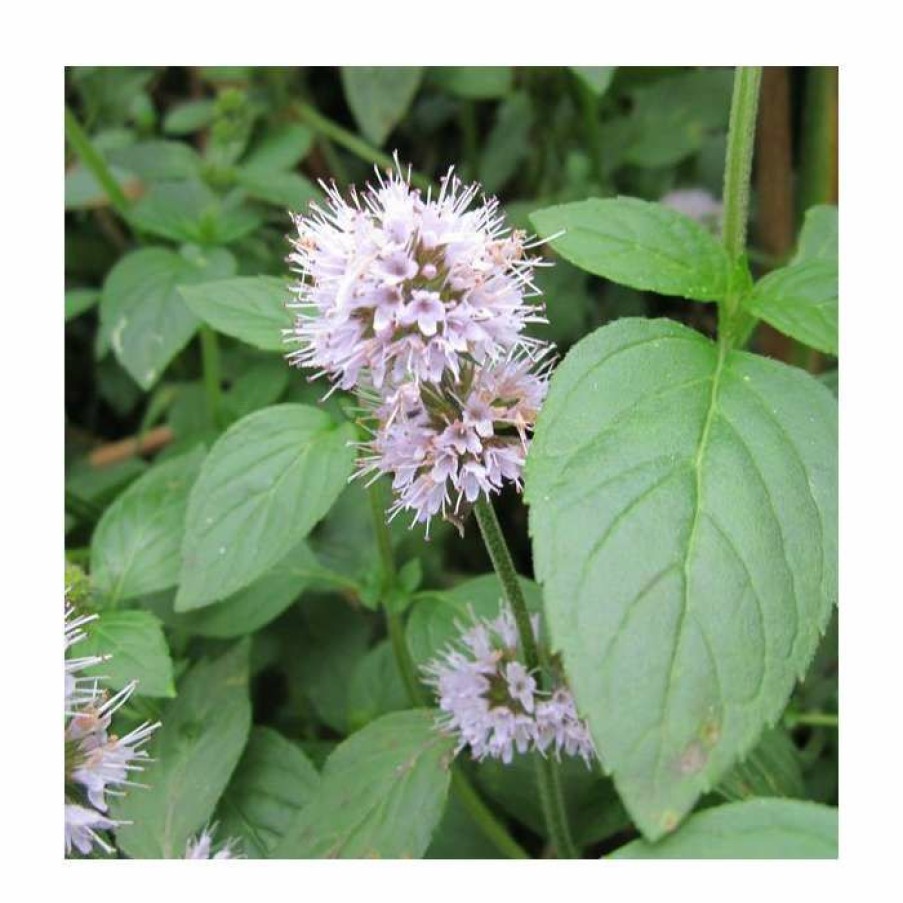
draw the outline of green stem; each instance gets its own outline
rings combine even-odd
[[[395,170],[395,164],[392,158],[373,147],[356,135],[348,131],[323,115],[310,105],[302,102],[297,102],[293,108],[298,117],[328,139],[343,147],[364,161],[377,165],[384,169]],[[411,184],[425,190],[431,187],[431,180],[419,173],[411,171]]]
[[[65,135],[73,149],[104,190],[111,204],[122,217],[126,218],[130,203],[102,156],[94,147],[86,133],[68,106],[65,110]]]
[[[839,728],[839,716],[835,714],[816,712],[809,713],[800,713],[788,714],[787,718],[788,726],[792,728],[798,725],[820,727],[828,727]]]
[[[459,800],[488,839],[508,858],[531,858],[508,833],[504,826],[487,807],[458,765],[452,768],[452,787]],[[384,605],[390,641],[398,668],[412,704],[419,707],[428,704],[416,674],[416,668],[407,645],[403,624],[399,615]],[[382,502],[379,482],[369,487],[367,492],[370,504],[373,525],[384,578],[390,581],[396,573],[395,561],[388,527]]]
[[[579,94],[591,157],[592,173],[597,183],[601,186],[604,182],[602,166],[602,141],[598,113],[597,99],[590,89],[578,79],[577,89]]]
[[[199,329],[203,376],[207,399],[208,409],[212,423],[218,426],[221,397],[221,381],[218,343],[216,334],[207,324],[202,324]]]
[[[751,173],[759,92],[762,71],[762,67],[738,67],[736,71],[729,124],[723,194],[724,212],[722,239],[732,261],[736,262],[745,253]]]
[[[763,67],[737,67],[731,106],[724,175],[722,240],[731,262],[730,282],[727,294],[719,306],[719,340],[725,347],[742,346],[755,324],[755,320],[740,310],[740,303],[749,283],[749,273],[745,258],[752,163],[754,148],[759,92]]]
[[[544,654],[536,640],[520,582],[509,550],[491,502],[483,496],[473,506],[486,547],[502,586],[503,595],[513,614],[528,668],[537,673],[538,683],[542,689],[548,666]],[[551,760],[539,757],[536,768],[538,789],[549,835],[559,858],[579,858],[579,852],[575,846],[570,833],[565,803],[556,763]]]

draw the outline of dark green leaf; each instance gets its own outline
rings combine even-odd
[[[448,789],[454,740],[439,733],[434,726],[436,711],[419,709],[389,714],[373,722],[342,743],[326,762],[319,790],[272,853],[275,858],[420,858],[426,852],[432,835],[442,815]]]
[[[755,316],[764,320],[780,331],[820,351],[836,355],[838,351],[838,272],[836,262],[820,259],[809,260],[773,271],[757,282],[748,298],[744,302],[744,307]]]
[[[117,691],[133,680],[139,682],[135,691],[138,695],[157,697],[170,697],[175,695],[172,666],[168,648],[159,620],[149,612],[108,610],[102,613],[98,619],[89,626],[86,639],[79,643],[75,650],[78,656],[104,655],[111,658],[82,672],[86,675],[99,677],[103,686]]]
[[[283,836],[287,828],[314,796],[320,781],[319,774],[300,748],[270,728],[256,727],[252,730],[247,746],[218,807],[218,836],[239,838],[244,858],[265,858]]]
[[[208,821],[240,758],[251,727],[251,707],[248,694],[248,661],[249,643],[242,641],[216,660],[202,660],[180,681],[177,698],[168,706],[161,719],[163,723],[150,742],[149,749],[153,762],[141,773],[141,782],[148,786],[132,788],[125,797],[114,799],[111,809],[113,818],[130,822],[116,830],[117,845],[132,858],[183,858],[187,841]]]
[[[91,570],[96,587],[113,601],[139,596],[174,586],[178,580],[180,564],[180,550],[189,493],[206,454],[204,448],[197,448],[187,454],[155,466],[137,480],[104,512],[93,534],[91,546]]]
[[[723,353],[700,334],[672,322],[625,319],[601,329],[575,346],[555,373],[528,458],[526,483],[535,562],[554,645],[561,650],[580,711],[588,720],[603,761],[639,828],[653,839],[674,828],[693,803],[754,745],[764,727],[778,718],[795,682],[806,671],[837,594],[837,407],[829,392],[802,371],[742,352]]]
[[[570,262],[592,273],[635,288],[702,301],[720,300],[726,294],[730,269],[727,255],[719,241],[707,230],[691,219],[661,205],[625,197],[605,199],[594,199],[547,208],[534,212],[530,218],[541,237],[549,238],[561,232],[565,233],[551,242],[553,248]]]
[[[230,427],[211,449],[190,495],[182,553],[181,581],[175,604],[179,612],[208,605],[246,586],[267,571],[304,538],[329,509],[345,485],[354,465],[354,428],[349,424],[339,425],[324,412],[303,405],[283,404],[257,411]]]
[[[65,291],[65,320],[68,321],[80,315],[93,307],[98,301],[100,297],[100,292],[95,289],[74,289]]]
[[[345,96],[352,113],[363,135],[377,146],[382,146],[385,140],[407,111],[420,84],[423,74],[423,67],[367,67],[355,66],[341,68],[341,78]]]
[[[529,94],[524,91],[518,91],[507,98],[499,105],[493,127],[488,136],[479,164],[479,179],[487,193],[496,193],[514,176],[529,151],[529,136],[533,121],[533,109]]]
[[[226,401],[230,414],[236,419],[251,413],[257,409],[276,403],[287,387],[291,370],[281,358],[259,361],[243,372],[233,383],[226,396]]]
[[[513,84],[513,69],[509,67],[491,67],[470,66],[466,67],[438,67],[430,70],[430,75],[435,82],[451,94],[462,98],[476,100],[502,97],[509,92]]]
[[[135,143],[109,152],[110,162],[136,175],[146,182],[169,180],[190,179],[198,175],[201,165],[200,158],[194,149],[187,144],[177,141],[152,140]]]
[[[283,279],[266,276],[239,277],[186,288],[182,295],[191,311],[215,329],[261,349],[272,351],[286,351],[283,330],[291,328],[292,318],[285,305],[291,296]]]
[[[614,852],[610,858],[623,859],[832,859],[837,857],[838,822],[836,809],[808,802],[774,799],[754,799],[712,808],[693,815],[677,832],[654,845],[639,839]]]
[[[350,682],[348,694],[348,723],[350,730],[355,731],[384,714],[409,708],[410,704],[406,689],[398,670],[390,641],[383,641],[375,646],[357,663]]]
[[[110,271],[104,284],[100,305],[102,331],[107,336],[118,360],[139,385],[146,390],[154,384],[172,359],[188,342],[197,329],[198,320],[185,305],[178,291],[179,287],[231,275],[235,267],[235,260],[225,250],[214,250],[204,255],[193,253],[189,256],[160,248],[147,248],[127,253]]]
[[[765,732],[757,745],[748,756],[731,770],[715,789],[720,795],[730,800],[740,800],[753,797],[802,797],[806,794],[798,751],[788,733],[782,727],[775,727]]]

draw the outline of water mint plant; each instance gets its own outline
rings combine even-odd
[[[82,858],[836,858],[838,814],[837,447],[838,326],[837,69],[568,67],[70,68],[66,72],[66,402],[65,855]]]

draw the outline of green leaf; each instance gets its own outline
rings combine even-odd
[[[187,840],[208,821],[240,758],[251,727],[251,708],[248,691],[248,642],[242,641],[215,660],[203,660],[196,664],[180,682],[177,697],[162,714],[162,724],[148,746],[153,761],[141,774],[142,787],[131,788],[125,797],[115,799],[111,806],[112,818],[131,822],[115,831],[118,846],[132,858],[183,858]]]
[[[467,626],[471,624],[473,617],[491,619],[498,616],[502,599],[502,588],[496,574],[487,574],[464,581],[446,592],[428,591],[419,595],[418,600],[413,606],[407,623],[406,634],[412,657],[417,665],[423,665],[460,636],[459,625]],[[528,608],[535,613],[541,610],[542,598],[540,588],[531,580],[521,577],[520,582]]]
[[[110,202],[105,190],[90,171],[80,163],[66,171],[64,186],[64,205],[66,210],[81,209],[91,209],[109,206]],[[143,190],[143,184],[137,176],[121,167],[110,167],[111,174],[126,196],[133,199],[140,196]]]
[[[356,66],[341,68],[341,79],[345,97],[361,133],[375,145],[381,146],[390,133],[406,113],[417,91],[423,76],[423,67],[365,67]]]
[[[198,320],[185,305],[178,291],[179,286],[195,284],[231,275],[235,267],[234,258],[224,250],[214,250],[207,254],[181,254],[161,248],[147,248],[131,252],[120,259],[106,277],[100,302],[101,330],[107,337],[119,362],[145,391],[155,383],[171,360],[186,345],[197,329]]]
[[[594,199],[542,209],[533,213],[530,218],[540,237],[549,238],[561,232],[566,233],[551,241],[552,247],[566,259],[582,269],[630,287],[702,301],[720,300],[727,294],[730,268],[728,257],[722,245],[708,230],[684,215],[658,204],[627,197]]]
[[[239,168],[237,175],[239,184],[244,188],[250,197],[296,212],[304,212],[311,201],[321,198],[321,191],[306,178],[298,173],[254,168]]]
[[[820,259],[809,260],[773,271],[757,282],[743,304],[744,308],[757,317],[764,320],[780,331],[818,350],[835,355],[838,351],[838,272],[836,262]]]
[[[262,140],[253,146],[243,162],[243,168],[262,171],[290,170],[303,160],[313,144],[314,134],[308,127],[298,123],[287,123],[276,128],[264,136]]]
[[[186,454],[153,467],[132,484],[103,514],[92,536],[91,549],[91,571],[96,587],[113,601],[135,597],[174,586],[178,581],[180,562],[180,550],[189,493],[205,456],[205,449],[199,447]]]
[[[276,731],[265,727],[254,727],[243,755],[219,804],[217,815],[218,828],[217,835],[222,838],[233,837],[240,839],[244,858],[266,858],[304,807],[311,801],[321,781],[318,772],[298,746],[288,741]]]
[[[775,799],[754,799],[713,808],[695,814],[675,834],[654,845],[639,839],[611,853],[610,858],[623,859],[832,859],[837,857],[838,814],[836,809],[810,802]]]
[[[284,404],[260,410],[237,422],[216,442],[203,465],[189,499],[182,555],[181,581],[175,604],[177,612],[206,606],[246,586],[267,571],[303,539],[330,508],[353,470],[355,433],[351,424],[337,425],[327,413],[304,405]]]
[[[230,638],[252,633],[274,620],[286,610],[304,591],[318,573],[318,566],[306,543],[302,542],[287,554],[276,566],[247,586],[215,605],[178,616],[174,622],[177,626],[197,635],[219,638]]]
[[[185,288],[182,295],[190,310],[199,318],[218,331],[264,350],[285,352],[286,346],[282,331],[291,327],[293,319],[285,306],[290,297],[285,281],[279,278],[264,276],[238,277]]]
[[[354,732],[384,714],[410,708],[407,691],[397,667],[390,641],[383,641],[372,648],[357,664],[352,675],[348,693],[348,726]]]
[[[210,125],[214,118],[215,102],[212,98],[186,101],[172,107],[167,113],[163,122],[163,131],[168,134],[178,136],[191,134]]]
[[[201,161],[196,151],[188,144],[178,141],[153,140],[143,141],[110,151],[108,155],[111,163],[135,174],[146,182],[170,180],[189,179],[198,176],[201,166]]]
[[[573,348],[555,374],[528,457],[526,483],[535,564],[554,646],[561,650],[580,712],[587,718],[603,762],[640,829],[653,840],[674,827],[702,792],[713,786],[781,713],[795,681],[803,675],[827,624],[837,592],[837,406],[829,392],[803,371],[742,352],[724,352],[694,331],[672,322],[625,319],[596,331]]]
[[[262,360],[252,365],[238,376],[229,389],[225,401],[231,415],[237,419],[263,407],[276,403],[288,386],[290,369],[281,358]]]
[[[716,788],[717,793],[729,800],[739,800],[755,797],[805,797],[805,789],[799,753],[788,733],[781,727],[775,727],[765,732],[757,745],[747,757],[732,769]]]
[[[111,657],[102,663],[84,670],[83,674],[97,676],[103,686],[117,691],[135,679],[138,683],[135,692],[139,695],[154,697],[171,697],[175,695],[171,657],[159,620],[148,611],[104,611],[88,629],[86,638],[78,644],[76,651],[78,656],[102,655]]]
[[[65,291],[65,320],[68,321],[77,317],[93,307],[98,301],[100,297],[100,292],[95,289],[74,289]]]
[[[606,94],[610,86],[617,67],[572,67],[571,70],[577,77],[596,97],[600,98]]]
[[[635,89],[632,93],[634,107],[629,120],[632,139],[626,157],[627,161],[641,167],[657,168],[676,164],[700,149],[710,133],[727,128],[729,116],[733,79],[733,70],[727,68],[682,73]]]
[[[228,244],[260,228],[261,220],[257,213],[242,205],[242,198],[237,193],[221,199],[202,182],[194,180],[158,182],[132,208],[129,218],[134,228],[177,242],[196,243],[203,246]]]
[[[513,84],[514,73],[512,67],[490,67],[471,66],[467,67],[437,67],[429,71],[433,81],[450,93],[458,97],[471,100],[492,99],[504,96],[509,92]]]
[[[489,134],[480,160],[478,176],[487,194],[498,192],[514,175],[526,157],[530,148],[529,137],[533,122],[533,109],[529,94],[525,91],[518,91],[503,101],[498,107],[493,127]]]
[[[791,263],[797,264],[814,260],[819,260],[837,263],[838,254],[838,210],[836,206],[826,205],[816,205],[807,210],[800,235],[796,254]]]
[[[327,760],[319,790],[273,852],[273,858],[422,858],[442,815],[449,784],[454,740],[438,732],[434,726],[436,711],[420,709],[390,714],[376,720],[343,742]]]

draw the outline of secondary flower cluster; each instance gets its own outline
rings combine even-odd
[[[186,848],[184,859],[231,859],[242,858],[239,847],[239,841],[235,838],[229,838],[214,852],[214,842],[213,837],[217,827],[215,823],[203,828],[198,837],[189,839]]]
[[[398,497],[392,512],[413,511],[415,522],[427,523],[436,514],[459,521],[479,495],[497,492],[507,479],[519,486],[530,431],[547,389],[548,345],[523,335],[527,323],[543,321],[541,307],[529,301],[539,294],[531,279],[539,260],[526,254],[532,246],[522,232],[509,230],[494,198],[477,200],[479,184],[463,185],[450,170],[435,197],[415,190],[399,168],[359,194],[352,189],[349,200],[324,184],[329,203],[295,219],[297,231],[289,261],[302,278],[295,286],[297,318],[287,337],[301,346],[288,357],[292,363],[328,377],[338,387],[357,391],[375,423],[372,440],[363,445],[362,474],[390,474]]]
[[[442,729],[458,738],[457,751],[469,746],[474,759],[496,758],[509,765],[515,752],[526,753],[534,749],[545,755],[550,749],[557,759],[564,753],[571,756],[580,755],[589,767],[595,756],[594,745],[586,724],[579,716],[570,690],[561,684],[548,694],[540,691],[535,679],[521,661],[516,624],[512,612],[505,607],[494,620],[475,620],[473,626],[463,630],[460,639],[424,668],[429,680],[436,691],[442,713],[439,724]],[[539,634],[538,616],[534,616],[532,626],[537,639]]]
[[[131,695],[137,683],[133,681],[112,695],[100,689],[97,679],[80,673],[110,658],[96,655],[73,657],[66,656],[65,666],[65,846],[67,855],[74,848],[86,856],[96,847],[110,854],[114,849],[103,833],[124,823],[108,816],[108,796],[121,795],[125,786],[139,786],[130,780],[130,775],[141,770],[148,756],[143,747],[159,724],[144,723],[121,738],[110,732],[113,717]],[[66,652],[86,637],[85,627],[98,615],[77,615],[74,607],[67,602],[65,610],[64,631]]]

